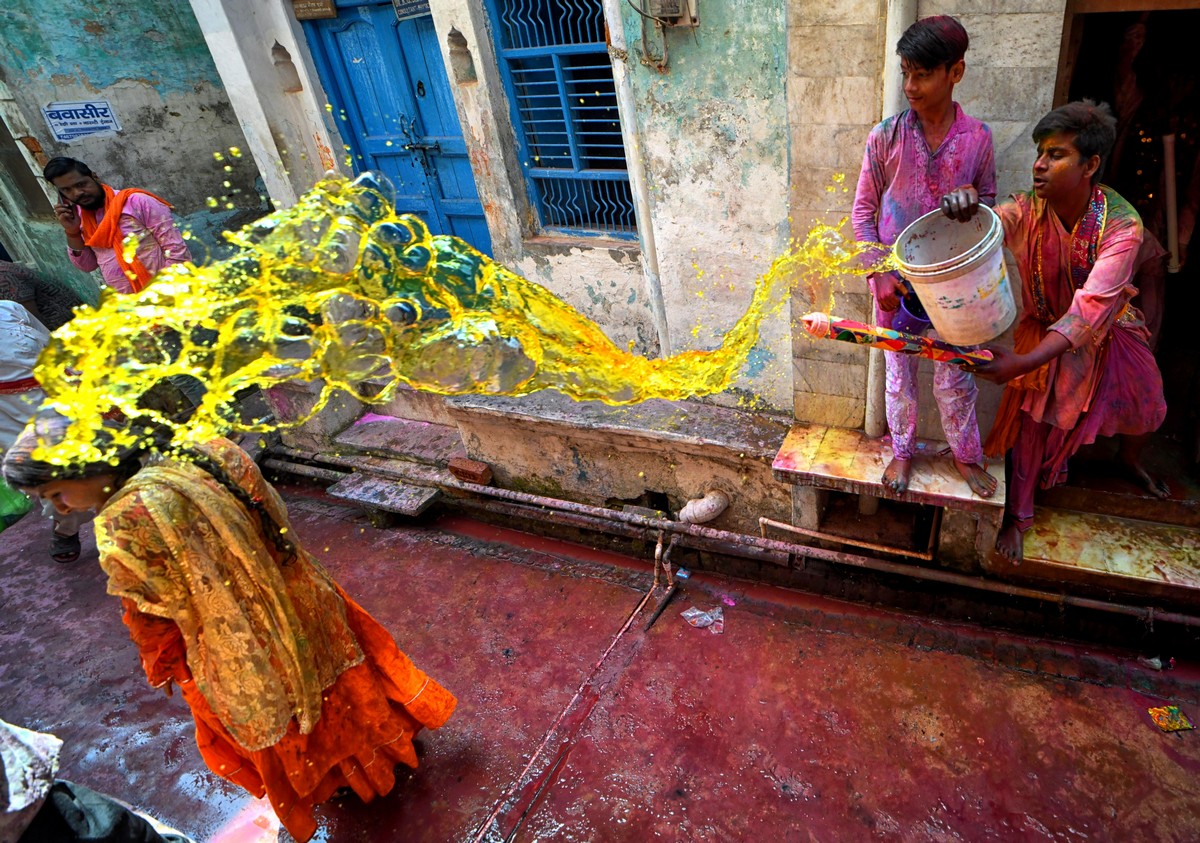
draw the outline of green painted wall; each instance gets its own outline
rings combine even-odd
[[[250,155],[218,163],[213,154],[247,146],[197,22],[186,0],[106,0],[102,3],[65,2],[61,0],[7,0],[0,9],[0,49],[7,58],[0,63],[0,77],[7,92],[0,104],[14,139],[42,161],[60,154],[86,161],[103,179],[116,187],[137,186],[152,190],[174,204],[181,227],[194,233],[197,256],[221,252],[224,229],[253,219],[265,210]],[[8,202],[0,211],[0,234],[21,259],[59,277],[77,272],[62,255],[61,232],[49,216],[16,214]],[[122,128],[114,137],[90,136],[65,145],[54,140],[40,110],[52,101],[109,100]],[[7,173],[0,175],[8,192],[16,189]],[[213,209],[209,197],[220,200]]]

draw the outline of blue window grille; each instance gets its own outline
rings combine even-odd
[[[539,213],[543,229],[570,234],[599,234],[629,239],[636,236],[634,208],[629,185],[614,81],[607,49],[601,0],[486,0],[495,25],[501,70],[510,101],[531,197]]]

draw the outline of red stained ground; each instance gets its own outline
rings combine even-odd
[[[459,696],[460,708],[444,729],[424,735],[424,761],[388,798],[364,806],[353,796],[322,807],[320,840],[341,841],[947,840],[1200,840],[1200,732],[1162,734],[1145,712],[1162,701],[1118,685],[1082,681],[1016,667],[1061,662],[1080,650],[982,634],[996,646],[929,649],[911,645],[925,627],[937,627],[935,641],[975,632],[715,578],[695,578],[647,634],[641,631],[654,599],[629,623],[652,581],[647,563],[451,517],[423,526],[377,531],[355,512],[295,493],[289,496],[297,531],[340,583],[392,632],[413,660]],[[47,555],[50,525],[31,515],[0,538],[0,717],[65,739],[62,776],[127,800],[202,840],[275,840],[275,827],[247,795],[209,773],[197,755],[186,707],[147,686],[85,530],[85,555],[72,566],[55,565]],[[684,607],[725,607],[725,634],[690,628],[678,615]],[[1186,690],[1180,705],[1195,722],[1200,712]],[[991,657],[1003,644],[1010,667]]]

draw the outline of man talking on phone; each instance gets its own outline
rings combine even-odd
[[[53,210],[66,235],[69,256],[75,266],[87,273],[99,268],[106,285],[121,293],[140,292],[163,267],[191,260],[191,255],[172,217],[170,205],[150,192],[136,188],[114,189],[101,181],[87,165],[73,158],[57,157],[50,160],[43,170],[43,177],[58,189],[59,201]],[[128,252],[124,249],[127,237],[136,242],[136,249]]]

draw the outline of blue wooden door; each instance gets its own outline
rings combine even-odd
[[[338,0],[338,18],[304,22],[317,69],[353,159],[354,170],[378,169],[396,184],[398,211],[420,215],[434,232],[457,235],[484,253],[491,254],[491,243],[431,15],[397,21],[392,3],[375,0]]]

